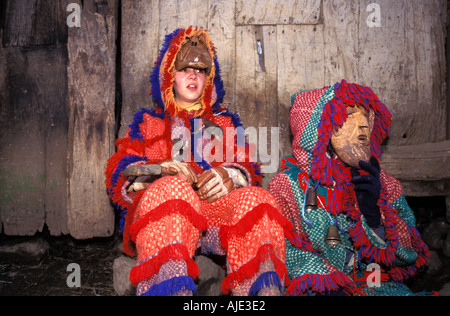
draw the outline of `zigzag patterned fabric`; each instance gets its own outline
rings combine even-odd
[[[337,158],[332,158],[327,152],[333,130],[342,126],[347,118],[347,106],[361,105],[367,110],[372,109],[375,113],[374,126],[371,138],[371,152],[379,160],[381,156],[380,145],[388,135],[391,121],[390,113],[370,88],[348,83],[344,80],[334,85],[320,89],[300,92],[292,97],[292,106],[290,114],[291,129],[294,137],[292,147],[294,156],[286,157],[283,161],[282,172],[273,178],[269,185],[269,190],[275,198],[281,209],[284,216],[291,220],[295,228],[295,232],[287,236],[287,244],[286,265],[291,282],[286,295],[413,295],[402,283],[423,268],[429,255],[428,247],[423,243],[415,225],[414,215],[403,194],[403,190],[399,182],[382,169],[381,174],[382,189],[378,203],[382,216],[383,225],[381,229],[374,230],[368,226],[357,204],[349,167]],[[366,281],[371,271],[365,271],[371,263],[377,263],[381,270],[379,287],[369,287]],[[305,194],[308,187],[316,188],[318,195],[318,208],[314,210],[304,208]],[[325,242],[328,230],[333,224],[338,227],[341,244],[333,247]]]

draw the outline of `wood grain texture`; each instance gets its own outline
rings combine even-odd
[[[429,181],[450,180],[450,140],[445,142],[403,146],[389,146],[383,149],[382,165],[389,173],[400,180],[417,181]]]
[[[317,24],[320,22],[321,0],[287,0],[281,1],[259,0],[236,0],[236,23],[239,25],[285,25],[308,24]]]
[[[78,239],[86,239],[94,237],[107,237],[113,234],[115,216],[106,191],[104,173],[107,159],[114,153],[114,121],[116,53],[116,41],[117,20],[115,14],[115,1],[108,1],[109,10],[96,12],[95,3],[91,3],[91,12],[86,5],[82,13],[83,18],[81,28],[73,28],[69,30],[68,50],[69,56],[68,70],[70,105],[71,110],[69,132],[70,145],[69,162],[68,227],[71,235]]]

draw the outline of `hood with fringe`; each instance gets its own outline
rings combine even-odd
[[[315,90],[300,92],[292,97],[293,104],[290,114],[291,130],[294,138],[292,146],[293,153],[296,159],[296,163],[300,169],[307,173],[314,183],[327,187],[333,187],[340,198],[346,191],[351,179],[350,168],[337,158],[332,158],[327,152],[332,136],[333,130],[342,127],[348,116],[346,108],[350,106],[362,106],[368,111],[373,109],[374,113],[373,131],[371,137],[371,153],[379,160],[381,156],[381,144],[388,137],[391,120],[391,115],[387,108],[370,88],[355,84],[348,83],[343,80],[334,85]],[[333,202],[331,212],[337,215],[340,211],[340,206]]]
[[[339,226],[342,242],[356,250],[360,261],[380,264],[393,281],[401,282],[416,274],[425,264],[429,255],[428,247],[424,244],[415,226],[415,217],[403,194],[403,189],[398,181],[382,169],[380,175],[381,191],[378,203],[383,221],[384,233],[383,242],[366,223],[357,203],[350,168],[330,151],[330,146],[333,130],[339,129],[348,118],[347,107],[359,105],[372,112],[370,125],[373,126],[371,137],[371,153],[376,159],[381,160],[381,145],[388,136],[391,123],[391,115],[387,108],[370,88],[343,80],[333,85],[314,90],[302,91],[292,96],[291,100],[290,123],[293,139],[292,147],[293,155],[283,159],[282,172],[275,176],[269,184],[269,190],[275,197],[284,215],[293,221],[295,229],[287,244],[287,266],[292,280],[288,295],[298,295],[310,289],[317,291],[344,289],[353,294],[360,287],[343,272],[347,253],[333,250],[324,241],[329,226],[335,224]],[[318,188],[318,209],[305,211],[305,194],[307,187]]]
[[[151,77],[151,92],[155,107],[173,117],[180,114],[175,101],[173,87],[175,72],[175,65],[177,56],[184,44],[188,42],[189,38],[196,36],[201,37],[208,48],[211,59],[213,63],[210,73],[207,76],[203,93],[199,101],[202,103],[202,109],[195,113],[195,116],[205,115],[208,116],[215,110],[220,109],[225,93],[221,76],[215,48],[206,30],[191,26],[186,29],[178,29],[166,36],[165,40],[154,68]]]

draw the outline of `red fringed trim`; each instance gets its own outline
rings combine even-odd
[[[222,284],[222,290],[224,294],[228,294],[237,284],[242,284],[246,280],[251,279],[255,274],[259,272],[261,263],[271,260],[274,265],[276,274],[277,273],[281,280],[285,280],[286,284],[290,283],[287,276],[287,270],[285,264],[275,255],[275,251],[273,245],[267,244],[260,247],[255,257],[248,262],[242,266],[236,271],[229,274],[225,279]]]
[[[243,236],[247,233],[262,219],[264,215],[268,215],[269,219],[274,220],[280,224],[283,227],[285,234],[290,234],[294,229],[292,222],[285,218],[276,208],[271,205],[266,203],[262,203],[254,208],[241,219],[236,225],[232,226],[223,226],[220,231],[221,245],[226,251],[228,247],[228,240],[229,236]]]
[[[126,177],[121,176],[118,180],[116,185],[112,187],[108,187],[108,191],[111,201],[116,205],[123,209],[127,209],[130,205],[124,198],[122,194],[122,189],[126,181]]]
[[[135,241],[137,236],[138,232],[146,226],[150,222],[154,222],[158,221],[164,217],[174,213],[178,213],[188,218],[191,223],[198,229],[202,231],[206,230],[207,226],[207,222],[206,218],[201,215],[197,213],[191,205],[185,201],[181,200],[170,200],[160,205],[146,214],[137,221],[131,225],[130,232],[131,240]]]
[[[351,295],[355,289],[353,282],[346,274],[340,271],[335,271],[328,274],[321,275],[319,274],[306,274],[298,277],[291,281],[291,283],[287,290],[286,295],[289,296],[300,296],[305,295],[305,292],[309,289],[315,292],[321,293],[325,293],[327,291],[335,291],[341,289],[346,293]]]
[[[182,260],[186,262],[188,274],[194,279],[198,278],[199,273],[199,269],[195,261],[191,258],[185,245],[181,244],[174,244],[166,247],[160,250],[158,254],[154,257],[137,266],[133,267],[131,270],[129,279],[133,286],[137,286],[138,283],[148,279],[157,273],[158,273],[161,266],[166,263],[170,260],[177,261],[182,261]]]
[[[124,200],[122,196],[122,188],[127,178],[121,175],[117,180],[114,186],[112,182],[112,177],[118,165],[121,160],[129,155],[125,152],[117,152],[108,159],[105,172],[106,180],[105,178],[106,187],[107,185],[109,195],[113,203],[117,205],[123,209],[129,208],[129,204]]]
[[[410,230],[412,246],[414,250],[418,255],[418,256],[414,264],[404,267],[395,267],[389,271],[389,274],[393,280],[397,282],[401,282],[417,274],[420,269],[424,267],[428,260],[430,253],[427,245],[423,242],[419,233],[416,228],[410,227],[409,232]]]
[[[386,235],[385,237],[387,244],[385,248],[381,248],[374,245],[372,243],[368,237],[362,223],[360,211],[354,209],[349,214],[352,219],[357,220],[355,227],[349,229],[349,234],[353,241],[355,247],[359,249],[362,258],[366,258],[370,262],[374,262],[381,263],[387,266],[393,266],[395,258],[395,254],[399,245],[398,232],[397,233],[396,221],[398,214],[396,210],[386,202],[387,200],[387,194],[386,190],[383,186],[382,189],[380,199],[378,203],[381,213],[384,214],[384,224]]]
[[[319,255],[318,251],[316,251],[312,245],[311,241],[305,236],[301,236],[296,232],[293,230],[288,233],[285,232],[286,237],[293,246],[303,251],[309,252],[314,254]]]
[[[360,219],[354,228],[349,228],[349,234],[354,242],[354,246],[359,249],[362,257],[376,262],[381,263],[387,266],[391,266],[393,264],[395,257],[395,253],[398,245],[399,244],[389,240],[386,248],[380,248],[372,244],[370,240],[367,236]]]
[[[368,287],[368,278],[371,274],[373,272],[363,271],[364,275],[364,276],[360,278],[356,278],[355,272],[354,275],[354,283],[361,283],[361,285],[356,288],[356,286],[352,291],[352,295],[358,294],[361,296],[366,296],[366,295],[363,290],[364,288]],[[380,276],[380,283],[389,281],[389,275],[383,271],[381,271]],[[372,288],[370,290],[374,291]]]
[[[418,259],[417,257],[416,264],[418,268],[420,268],[424,267],[427,262],[430,255],[429,249],[428,247],[423,241],[420,235],[420,234],[415,227],[410,227],[410,232],[412,237],[411,240],[413,249],[418,253]]]
[[[130,232],[130,227],[136,211],[138,205],[141,198],[145,192],[146,191],[142,190],[137,192],[135,197],[134,202],[127,210],[127,212],[125,216],[125,225],[123,235],[123,252],[132,257],[136,255],[137,255],[134,243],[132,240]]]

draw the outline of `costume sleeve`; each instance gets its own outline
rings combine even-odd
[[[261,164],[256,161],[254,153],[256,153],[255,144],[249,144],[245,137],[244,130],[237,115],[226,112],[227,116],[217,116],[215,119],[215,123],[221,126],[224,133],[222,138],[223,150],[223,160],[213,163],[212,167],[221,166],[219,167],[235,168],[241,171],[246,176],[249,185],[260,186],[262,182]]]
[[[399,245],[396,254],[396,267],[392,269],[390,274],[395,281],[402,281],[414,275],[423,267],[424,267],[430,255],[428,247],[423,241],[415,225],[415,217],[413,211],[409,206],[404,195],[403,194],[392,203],[393,208],[397,211],[398,215],[397,222],[397,226]]]
[[[165,139],[166,129],[164,120],[154,117],[147,110],[143,110],[135,116],[135,120],[130,126],[124,138],[116,140],[117,151],[108,160],[105,174],[106,176],[106,183],[109,195],[115,206],[119,208],[122,212],[126,212],[133,202],[134,196],[132,192],[128,193],[127,188],[130,180],[121,173],[130,165],[137,165],[162,162],[170,157],[170,152],[167,147],[167,140]]]
[[[290,183],[289,178],[285,173],[280,173],[273,178],[269,184],[268,189],[274,197],[281,209],[283,215],[289,219],[294,223],[295,231],[286,236],[286,265],[288,274],[291,281],[286,293],[287,295],[296,296],[300,296],[320,294],[329,294],[337,291],[351,293],[354,286],[352,282],[344,272],[340,271],[321,257],[319,252],[314,249],[311,241],[303,231],[302,224],[300,217],[300,207],[297,203],[298,198],[302,200],[301,196],[296,199],[294,191]],[[298,189],[297,194],[303,195],[302,191]]]
[[[394,281],[401,282],[414,275],[424,266],[429,255],[428,247],[423,242],[420,235],[415,226],[415,217],[403,194],[403,189],[400,182],[382,170],[381,177],[383,185],[382,192],[384,202],[379,203],[380,209],[382,211],[383,223],[385,230],[385,236],[383,241],[366,223],[363,216],[357,221],[355,226],[349,230],[355,245],[358,247],[360,256],[372,262],[380,263],[391,268],[387,271]]]
[[[292,191],[287,175],[283,171],[272,178],[268,185],[268,190],[272,195],[274,197],[280,208],[282,215],[292,221],[296,232],[302,235],[301,223],[299,213],[299,207],[297,203],[296,199]]]

